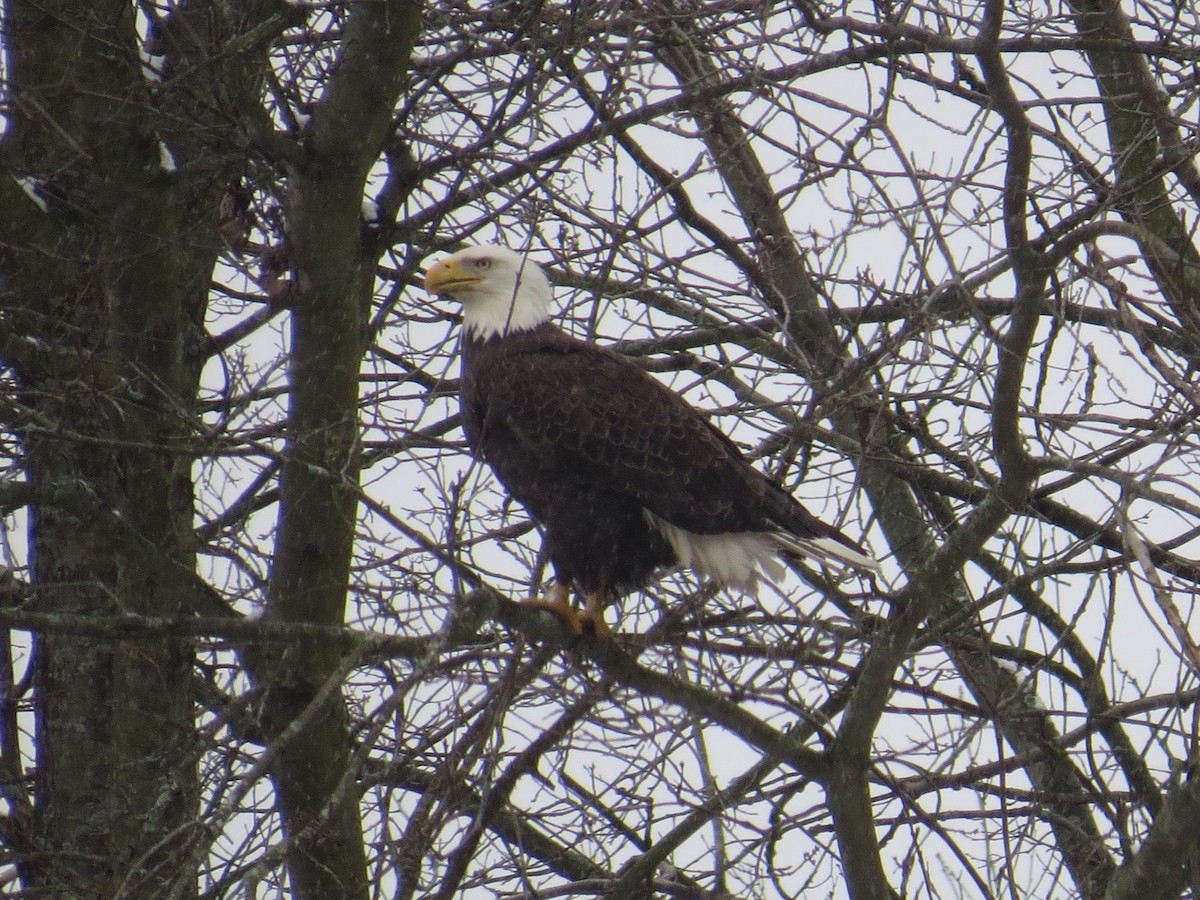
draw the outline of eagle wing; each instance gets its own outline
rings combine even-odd
[[[554,340],[509,352],[475,376],[473,443],[519,500],[532,479],[552,479],[555,484],[586,483],[626,495],[663,520],[698,535],[783,528],[801,537],[837,534],[810,515],[745,461],[733,443],[677,394],[621,356],[559,333]]]

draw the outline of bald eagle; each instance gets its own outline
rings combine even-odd
[[[549,321],[552,295],[549,281],[538,264],[500,246],[475,246],[453,254],[430,267],[424,284],[428,292],[453,298],[463,304],[461,407],[468,445],[540,525],[556,579],[546,598],[526,601],[558,614],[573,632],[610,633],[602,614],[607,601],[643,586],[657,571],[672,566],[692,569],[724,585],[753,591],[762,575],[777,582],[784,573],[778,557],[791,554],[873,572],[878,566],[859,545],[813,516],[792,497],[748,464],[733,442],[677,394],[621,355],[569,336]],[[569,600],[574,587],[586,601],[582,616],[575,613]]]

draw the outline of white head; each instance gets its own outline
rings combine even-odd
[[[516,252],[496,245],[481,245],[462,250],[436,263],[427,271],[424,288],[432,293],[451,297],[464,305],[464,328],[473,336],[485,338],[533,328],[548,319],[552,296],[550,284],[540,266]]]

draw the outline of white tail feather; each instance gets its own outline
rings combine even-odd
[[[780,552],[788,552],[839,566],[878,571],[880,567],[876,561],[830,538],[803,539],[781,532],[743,532],[707,535],[688,532],[644,510],[645,519],[672,545],[680,567],[691,569],[713,578],[724,585],[753,592],[762,577],[777,584],[781,582],[786,571],[779,558]]]
[[[781,546],[792,553],[841,566],[846,566],[878,573],[881,569],[880,564],[876,561],[832,538],[813,538],[801,539],[787,533],[777,532],[772,535]]]

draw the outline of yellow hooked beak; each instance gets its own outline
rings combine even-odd
[[[482,282],[484,278],[478,274],[470,272],[451,256],[434,264],[428,271],[425,278],[424,287],[428,292],[441,295],[453,294],[455,290],[474,286]]]

